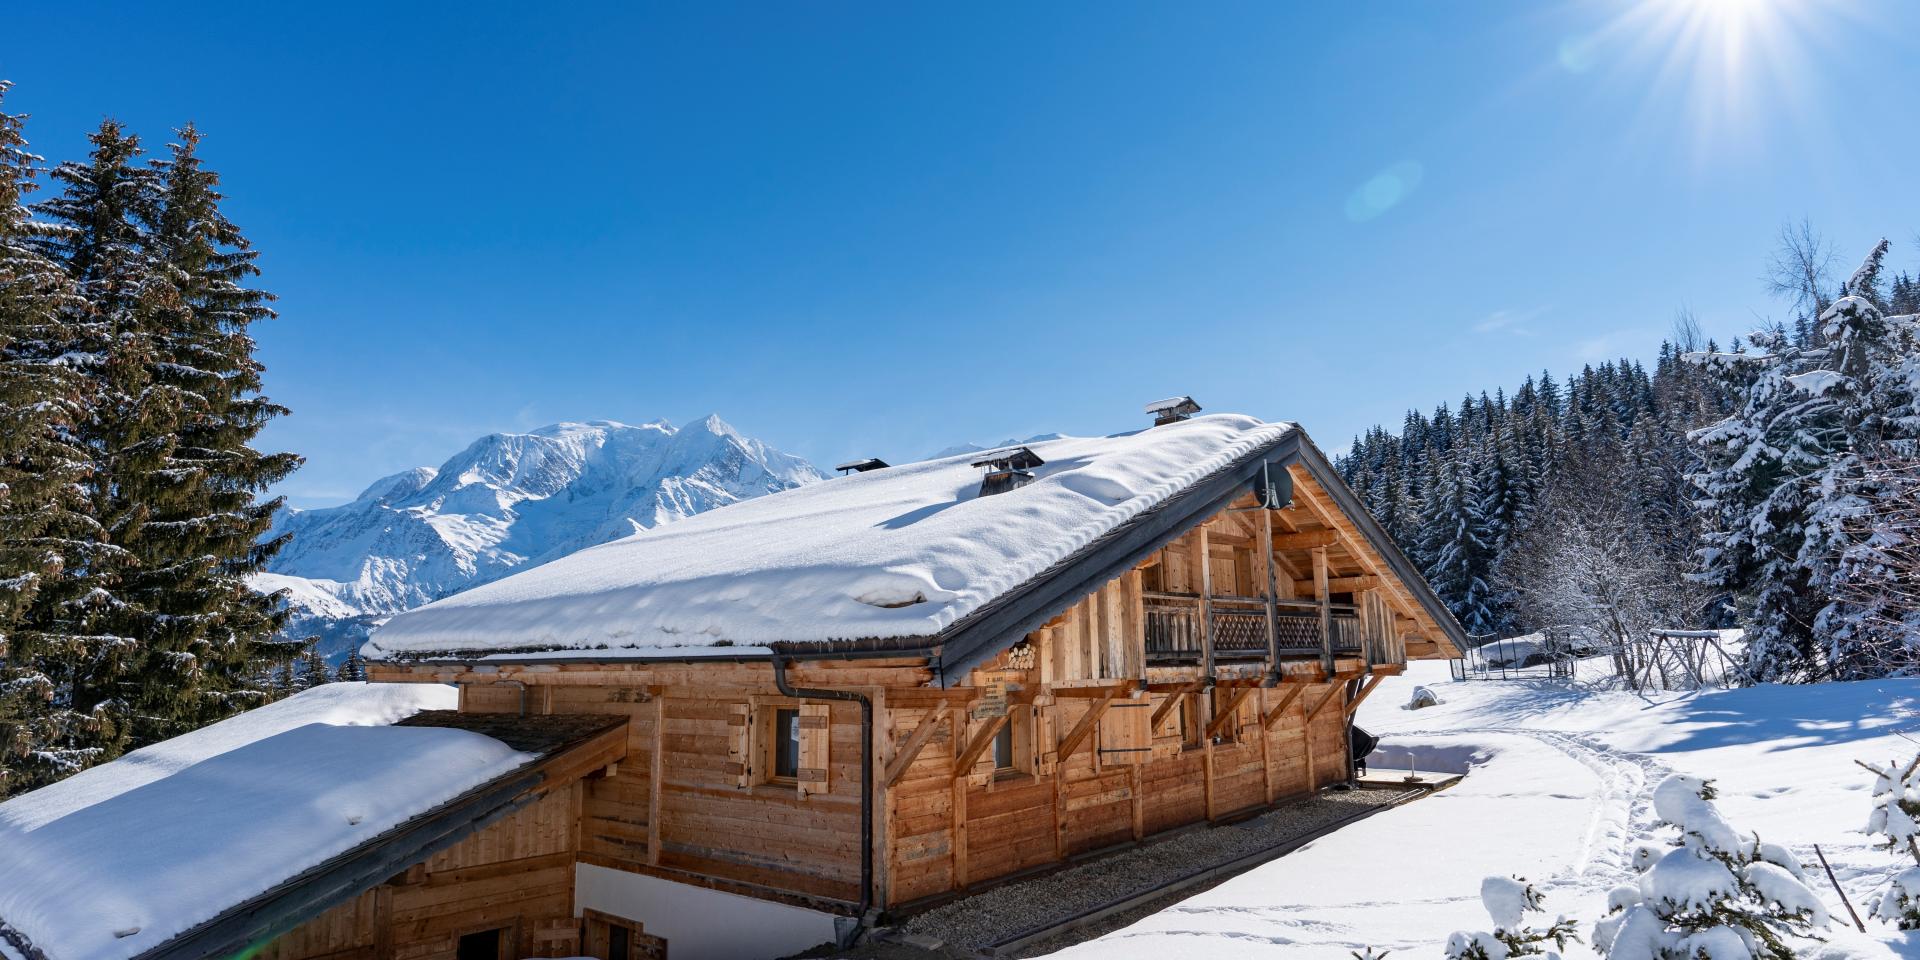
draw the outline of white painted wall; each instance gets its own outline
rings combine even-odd
[[[672,960],[766,960],[789,955],[835,939],[834,919],[831,914],[587,864],[576,865],[575,915],[588,908],[640,922],[647,934],[666,939]]]

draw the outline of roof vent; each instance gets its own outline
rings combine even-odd
[[[1203,409],[1189,396],[1180,396],[1155,401],[1146,405],[1145,412],[1155,417],[1154,427],[1186,420]]]
[[[850,461],[837,465],[834,469],[845,475],[856,472],[862,473],[886,468],[891,465],[878,458],[865,458]]]
[[[983,497],[1009,491],[1025,485],[1034,479],[1031,468],[1044,464],[1043,460],[1026,447],[1022,446],[989,452],[973,462],[971,466],[989,468],[982,481],[979,493]]]

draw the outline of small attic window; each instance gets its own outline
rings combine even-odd
[[[1154,416],[1154,427],[1186,420],[1203,409],[1189,396],[1179,396],[1155,401],[1145,405],[1145,412]]]
[[[1030,469],[1042,465],[1046,462],[1027,447],[1021,446],[991,452],[970,464],[976,468],[983,467],[989,471],[983,478],[979,493],[982,497],[1006,492],[1025,485],[1035,479]]]
[[[853,460],[837,465],[834,469],[845,475],[856,472],[862,473],[886,468],[890,466],[887,462],[878,458],[866,458]]]

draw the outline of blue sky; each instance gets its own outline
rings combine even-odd
[[[1920,263],[1912,91],[1920,88],[1920,5],[1870,0],[1592,0],[1568,3],[528,5],[32,5],[9,12],[0,66],[40,153],[76,157],[101,116],[118,116],[158,145],[174,124],[197,122],[283,313],[258,331],[271,395],[294,410],[263,442],[310,458],[283,491],[303,506],[342,501],[379,474],[441,460],[480,434],[567,419],[687,420],[716,411],[746,432],[826,465],[856,454],[906,459],[961,440],[1132,429],[1146,400],[1192,392],[1206,407],[1302,421],[1329,449],[1405,410],[1617,355],[1649,356],[1681,306],[1724,339],[1779,311],[1758,280],[1782,222],[1807,217],[1851,260],[1888,234],[1901,269]]]

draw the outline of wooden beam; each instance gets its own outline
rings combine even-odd
[[[1216,713],[1203,735],[1211,740],[1225,725],[1233,719],[1239,707],[1253,690],[1260,689],[1256,686],[1245,686],[1238,688],[1227,704]]]
[[[1168,713],[1179,705],[1184,697],[1199,689],[1203,684],[1204,680],[1196,680],[1178,687],[1155,709],[1150,719],[1149,730],[1157,730],[1160,724]]]
[[[952,776],[956,778],[964,776],[985,750],[990,747],[994,738],[1002,727],[1006,726],[1010,719],[1010,714],[1004,714],[989,720],[955,760]]]
[[[1338,532],[1331,529],[1276,534],[1273,539],[1275,550],[1308,550],[1318,547],[1325,547],[1338,543]]]
[[[883,772],[882,782],[885,787],[890,788],[899,782],[918,755],[935,734],[940,724],[948,719],[952,706],[951,701],[942,701],[938,707],[924,717],[912,732]]]
[[[1326,684],[1327,690],[1315,704],[1307,711],[1305,720],[1309,725],[1315,718],[1333,699],[1343,685],[1357,675],[1351,674],[1337,674]]]
[[[1364,699],[1373,691],[1388,674],[1384,671],[1375,671],[1353,698],[1344,707],[1345,717],[1352,718]]]
[[[1058,751],[1057,765],[1058,775],[1064,776],[1064,765],[1082,743],[1088,740],[1095,728],[1099,718],[1108,708],[1116,697],[1110,692],[1108,695],[1094,702],[1062,741]]]
[[[1121,696],[1131,691],[1135,684],[1134,680],[1117,684],[1105,684],[1094,686],[1069,686],[1055,685],[1047,691],[1057,699],[1072,698],[1097,699],[1105,697]]]
[[[1336,506],[1327,501],[1310,474],[1297,463],[1288,469],[1294,474],[1296,503],[1303,506],[1324,525],[1340,534],[1338,544],[1372,574],[1381,577],[1389,598],[1398,609],[1416,623],[1438,628],[1414,599],[1409,588],[1399,582],[1375,557],[1371,548],[1357,535],[1349,541],[1343,528],[1352,525]]]
[[[1325,588],[1328,593],[1355,593],[1365,590],[1377,589],[1381,583],[1377,576],[1369,574],[1344,576],[1328,576]],[[1317,593],[1320,588],[1317,578],[1313,580],[1295,580],[1294,585],[1296,594],[1309,593]]]
[[[1285,712],[1292,703],[1305,689],[1307,685],[1303,683],[1286,683],[1281,686],[1285,690],[1277,704],[1270,709],[1261,720],[1263,731],[1269,730]]]

